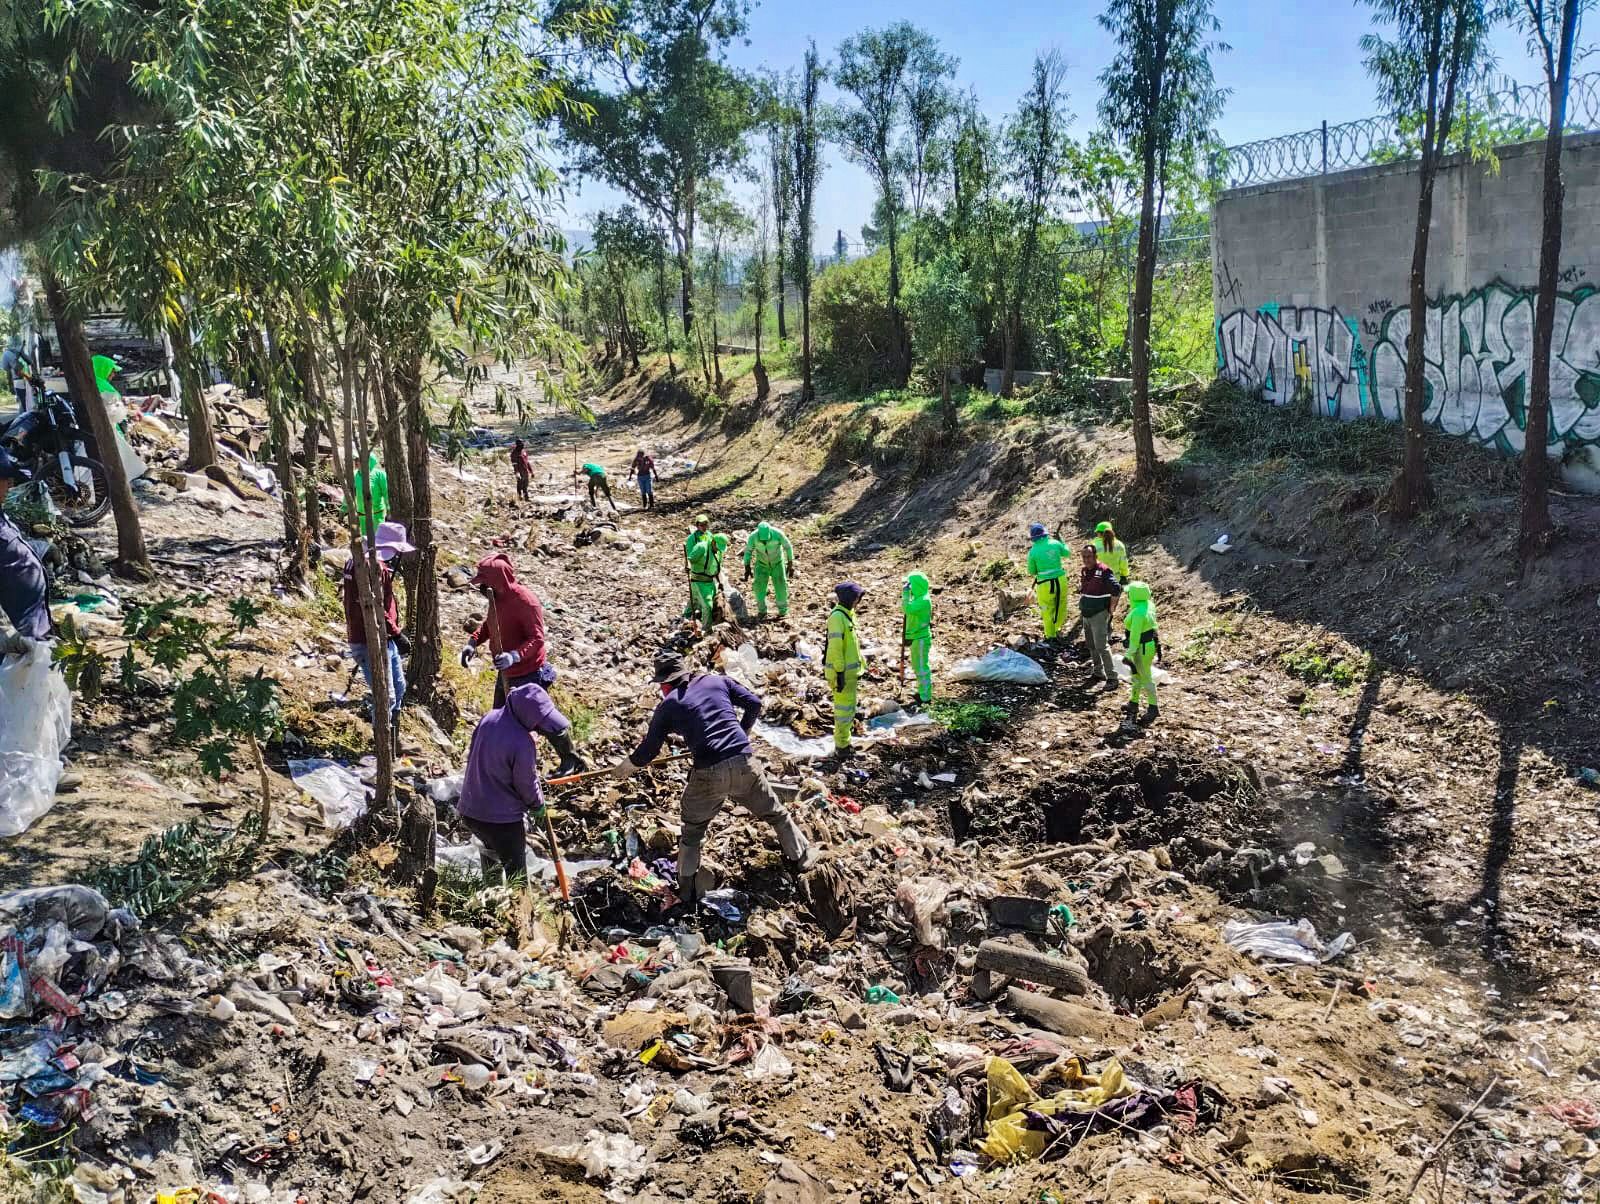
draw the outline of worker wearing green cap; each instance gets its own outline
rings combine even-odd
[[[574,476],[583,475],[587,477],[587,486],[589,505],[597,509],[597,494],[603,494],[614,513],[618,511],[611,493],[605,468],[597,463],[587,462],[574,471]]]
[[[1123,659],[1132,671],[1130,700],[1127,706],[1127,718],[1147,724],[1158,718],[1156,690],[1153,677],[1153,664],[1162,657],[1155,610],[1149,585],[1142,581],[1134,581],[1128,586],[1127,593],[1131,608],[1126,621],[1126,653]],[[1142,695],[1147,701],[1147,709],[1141,718],[1137,711]]]
[[[689,555],[690,580],[699,620],[703,629],[709,631],[713,622],[713,609],[724,557],[730,541],[726,534],[718,533],[701,538]]]
[[[788,616],[788,578],[794,568],[794,551],[790,540],[780,528],[763,520],[747,539],[743,555],[744,579],[749,581],[753,575],[758,618],[765,618],[767,614],[767,595],[770,588],[775,598],[779,618]]]
[[[919,572],[908,574],[902,593],[902,606],[904,618],[904,638],[908,647],[908,654],[918,682],[918,699],[925,706],[932,701],[931,650],[931,586],[928,576]]]
[[[1071,556],[1070,550],[1059,540],[1051,537],[1043,524],[1037,522],[1030,524],[1029,533],[1031,544],[1025,567],[1035,582],[1035,597],[1042,618],[1043,634],[1047,640],[1057,637],[1065,611],[1062,578],[1064,574],[1063,561]]]
[[[1096,525],[1094,540],[1099,561],[1111,569],[1120,585],[1125,586],[1129,583],[1131,568],[1126,545],[1116,537],[1112,522],[1102,521]]]
[[[694,617],[697,607],[692,581],[692,570],[690,566],[690,559],[695,547],[708,536],[710,519],[708,514],[700,513],[695,516],[694,524],[684,543],[684,566],[686,574],[691,580],[688,598],[681,616],[686,619]]]
[[[363,536],[370,538],[373,531],[387,520],[389,509],[389,498],[386,472],[381,465],[375,450],[369,454],[366,470],[356,470],[353,481],[356,508]],[[366,513],[367,499],[369,487],[371,499],[371,514]]]

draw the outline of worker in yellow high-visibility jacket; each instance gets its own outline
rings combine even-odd
[[[855,630],[855,609],[865,592],[862,586],[854,582],[845,582],[835,587],[837,603],[829,615],[824,667],[834,706],[834,740],[836,751],[842,754],[849,750],[857,706],[858,684],[862,669],[860,646]]]

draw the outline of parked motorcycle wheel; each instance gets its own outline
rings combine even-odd
[[[88,527],[97,524],[110,509],[109,484],[105,468],[98,460],[74,455],[71,459],[79,482],[79,491],[73,492],[62,479],[59,464],[53,457],[41,457],[35,464],[36,479],[45,482],[55,506],[73,527]]]

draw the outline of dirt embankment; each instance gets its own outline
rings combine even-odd
[[[538,502],[520,505],[500,449],[436,473],[442,571],[506,549],[544,600],[560,699],[597,764],[622,755],[650,712],[649,657],[674,640],[715,665],[724,640],[687,641],[681,628],[683,532],[701,509],[733,535],[773,518],[795,539],[798,567],[789,618],[756,629],[773,719],[814,737],[832,721],[820,674],[799,645],[820,644],[832,583],[852,577],[869,587],[858,625],[878,671],[863,690],[868,712],[907,695],[895,682],[899,580],[915,567],[934,579],[935,681],[947,727],[919,729],[821,774],[826,792],[803,807],[807,829],[831,850],[819,883],[789,884],[764,827],[724,814],[708,847],[736,917],[702,917],[698,933],[751,965],[760,1017],[735,1015],[705,972],[709,953],[662,924],[661,899],[641,884],[672,844],[681,767],[560,797],[556,829],[572,858],[638,855],[580,878],[581,913],[598,931],[569,948],[508,950],[466,928],[421,921],[379,884],[387,847],[315,890],[284,847],[261,873],[170,922],[213,968],[201,995],[238,981],[293,1008],[289,1026],[174,1005],[180,986],[140,985],[97,1042],[139,1054],[100,1095],[106,1121],[84,1133],[99,1163],[156,1178],[189,1160],[196,1183],[255,1183],[316,1199],[405,1200],[428,1181],[483,1183],[482,1200],[599,1199],[602,1189],[551,1147],[618,1140],[644,1176],[610,1189],[646,1198],[752,1200],[949,1198],[1398,1199],[1440,1135],[1485,1094],[1451,1147],[1444,1198],[1512,1199],[1594,1183],[1600,1150],[1551,1108],[1592,1098],[1596,1028],[1583,975],[1600,901],[1585,869],[1600,849],[1593,804],[1571,784],[1594,687],[1566,668],[1595,632],[1574,607],[1598,570],[1584,536],[1542,569],[1549,590],[1500,591],[1505,499],[1461,500],[1412,531],[1392,531],[1351,500],[1364,485],[1277,468],[1206,463],[1178,478],[1165,522],[1125,521],[1136,572],[1154,587],[1166,654],[1159,723],[1137,730],[1120,724],[1121,695],[1090,687],[1075,642],[1038,643],[1036,618],[998,596],[1023,591],[1027,522],[1060,523],[1081,542],[1101,509],[1116,517],[1130,448],[1123,432],[1084,421],[967,418],[953,439],[917,411],[836,403],[800,408],[780,382],[770,403],[678,408],[632,379],[596,399],[597,430],[545,413],[530,430]],[[153,709],[107,707],[80,724],[88,808],[66,803],[15,848],[39,879],[70,877],[81,862],[57,854],[104,823],[114,859],[195,803],[239,809],[247,788],[198,780]],[[1118,1062],[1161,1109],[1162,1124],[1058,1132],[1048,1163],[979,1167],[988,1055],[1006,1056],[1046,1096]],[[277,600],[252,652],[284,680],[291,723],[274,772],[289,754],[359,752],[361,724],[328,593]],[[978,988],[975,950],[991,934],[1083,966],[1072,1037]],[[1222,925],[1249,912],[1312,918],[1322,935],[1355,934],[1354,965],[1266,971],[1222,942]],[[162,588],[256,589],[269,561],[186,548],[205,534],[167,509],[154,535],[184,564]],[[408,715],[409,768],[425,778],[456,769],[493,681],[450,668],[464,724],[440,739]],[[948,669],[999,644],[1018,646],[1047,669],[1045,685],[955,684]],[[994,894],[1068,905],[1075,918],[1067,938],[1004,929],[990,911]],[[567,501],[574,459],[606,463],[625,513],[615,519]],[[639,445],[667,467],[654,513],[638,513],[619,478]],[[450,590],[443,601],[448,641],[479,617],[475,594]],[[1573,616],[1571,644],[1507,644],[1562,612]],[[482,993],[487,1011],[464,1021],[455,983]],[[283,845],[317,846],[324,834],[299,822]],[[783,767],[797,795],[816,770]],[[1234,552],[1204,550],[1225,529]]]

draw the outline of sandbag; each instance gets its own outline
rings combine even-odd
[[[53,806],[62,769],[61,755],[71,736],[71,695],[63,675],[53,668],[51,645],[40,641],[25,653],[0,659],[0,837],[19,835]]]

